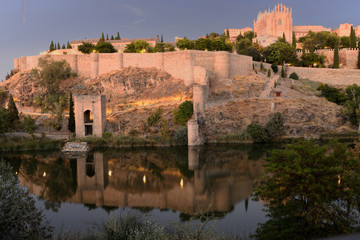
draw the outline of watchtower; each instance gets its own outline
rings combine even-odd
[[[91,135],[95,135],[101,137],[105,129],[106,125],[106,102],[105,95],[95,95],[97,96],[89,95],[80,95],[74,97],[75,115],[76,132],[76,136],[81,137]]]

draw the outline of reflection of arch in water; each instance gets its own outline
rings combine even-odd
[[[95,174],[95,164],[93,156],[89,156],[86,160],[86,175],[89,177],[93,177]]]
[[[89,110],[86,110],[84,113],[84,118],[85,132],[85,136],[89,135],[93,135],[93,112]]]

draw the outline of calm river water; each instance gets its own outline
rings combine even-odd
[[[250,196],[253,190],[260,182],[260,177],[264,170],[263,164],[268,148],[263,146],[245,145],[243,146],[210,146],[199,148],[144,148],[95,151],[83,156],[68,156],[60,152],[9,154],[2,156],[11,163],[18,175],[22,186],[26,187],[35,198],[37,207],[43,209],[45,214],[57,232],[71,230],[75,232],[84,232],[97,226],[112,215],[116,216],[131,211],[149,215],[162,224],[187,223],[193,225],[200,223],[202,217],[209,217],[214,219],[211,225],[216,227],[217,231],[242,236],[253,232],[257,229],[257,224],[266,220],[262,203],[252,201]]]

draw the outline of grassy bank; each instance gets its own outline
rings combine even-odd
[[[0,138],[0,152],[8,152],[31,151],[56,151],[61,150],[64,144],[64,140],[52,140],[42,137],[15,137],[8,136]]]

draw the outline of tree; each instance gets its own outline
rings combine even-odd
[[[252,123],[247,126],[247,131],[254,143],[263,143],[268,141],[269,139],[269,138],[265,130],[260,125],[253,123]]]
[[[67,49],[72,49],[72,47],[70,43],[69,42],[68,40],[67,45]]]
[[[343,105],[348,99],[347,95],[343,92],[343,90],[332,87],[326,84],[320,84],[318,88],[316,89],[319,91],[321,91],[321,96],[325,97],[328,101],[333,102],[339,105]]]
[[[194,49],[195,45],[194,41],[187,39],[181,39],[176,42],[177,47],[182,50],[189,50]]]
[[[334,52],[334,61],[333,68],[334,68],[338,69],[339,67],[339,51],[338,46],[336,46]]]
[[[121,40],[119,32],[117,32],[117,35],[115,39],[117,40]]]
[[[103,41],[99,41],[95,47],[95,50],[99,53],[113,53],[117,52],[117,51],[111,43]]]
[[[68,128],[71,132],[75,132],[75,121],[74,106],[74,102],[72,97],[72,93],[70,91],[69,104],[69,113]]]
[[[124,51],[126,53],[137,53],[146,52],[149,48],[150,47],[149,43],[144,40],[143,40],[140,39],[135,41],[130,44],[127,45]]]
[[[340,41],[341,43],[341,47],[344,48],[350,48],[350,37],[348,36],[342,36]]]
[[[10,93],[8,104],[8,117],[9,125],[12,126],[13,126],[14,123],[19,120],[19,114],[15,103],[13,98],[11,94]]]
[[[229,38],[230,38],[229,29],[227,29],[226,32],[226,37]]]
[[[295,49],[296,47],[297,42],[296,37],[294,31],[292,34],[292,45]]]
[[[8,112],[5,108],[1,108],[0,106],[0,135],[1,135],[9,131],[9,125],[8,116]]]
[[[112,34],[111,36],[111,40],[114,40],[114,36]]]
[[[195,41],[195,48],[196,50],[200,50],[204,51],[206,50],[210,50],[211,40],[209,39],[199,38],[199,39]]]
[[[102,35],[100,39],[104,41],[105,41],[104,33],[102,33]]]
[[[93,52],[95,49],[95,45],[91,43],[89,43],[83,42],[82,45],[79,45],[78,48],[79,51],[85,54],[89,54]]]
[[[28,115],[24,117],[23,122],[24,126],[24,130],[29,134],[31,135],[35,132],[34,131],[37,127],[35,123],[35,119],[34,119],[29,115]]]
[[[109,37],[107,33],[106,40],[109,40]]]
[[[360,69],[360,43],[359,41],[358,48],[358,57],[357,64],[357,68]]]
[[[253,61],[259,61],[261,60],[260,53],[257,48],[256,48],[252,46],[251,46],[247,48],[247,55],[252,57],[253,59]]]
[[[164,41],[163,38],[163,34],[161,34],[161,43],[165,42]]]
[[[3,161],[0,161],[0,203],[1,207],[0,212],[0,231],[3,239],[7,240],[14,239],[37,239],[41,240],[46,239],[52,239],[52,233],[53,229],[43,215],[42,211],[36,208],[34,199],[29,195],[25,188],[21,187],[19,181],[18,177],[14,175],[14,171],[11,166]]]
[[[350,48],[356,48],[356,45],[357,41],[355,31],[353,27],[354,26],[351,26],[350,37]]]
[[[278,65],[284,62],[296,64],[298,60],[297,59],[296,49],[288,43],[287,42],[283,42],[277,41],[269,46],[263,53],[264,56],[267,62],[272,63],[278,64]]]
[[[165,52],[164,43],[160,42],[161,43],[156,43],[154,50],[156,52]]]
[[[284,126],[284,119],[281,114],[282,113],[276,112],[272,117],[267,123],[265,129],[265,130],[267,134],[271,140],[276,139],[284,135],[285,133]]]
[[[281,77],[284,78],[286,77],[284,66],[283,64],[282,66],[281,73]]]
[[[57,49],[61,49],[60,44],[58,41],[57,45]]]
[[[255,200],[262,200],[265,204],[267,215],[267,221],[259,225],[254,237],[258,239],[316,239],[359,231],[359,221],[358,216],[359,206],[360,180],[358,176],[360,169],[359,158],[351,156],[346,146],[333,139],[329,145],[321,146],[312,141],[303,141],[288,145],[283,149],[272,150],[267,162],[261,185],[254,192]]]
[[[170,52],[175,51],[175,47],[169,43],[165,43],[164,46],[165,52]]]
[[[214,32],[211,33],[206,35],[209,36],[206,38],[216,38],[220,36],[218,33]]]
[[[174,112],[174,121],[175,123],[180,125],[181,126],[185,126],[187,122],[191,117],[193,114],[193,102],[186,100],[186,101],[179,105],[179,107]]]
[[[66,49],[65,44],[63,44],[62,47],[62,49]]]
[[[52,40],[49,48],[49,52],[51,52],[55,50],[55,47],[53,42]]]
[[[343,112],[349,117],[350,121],[350,123],[354,125],[358,125],[360,122],[360,87],[356,84],[354,84],[347,87],[345,93],[346,91],[347,101],[344,103],[343,108]]]

